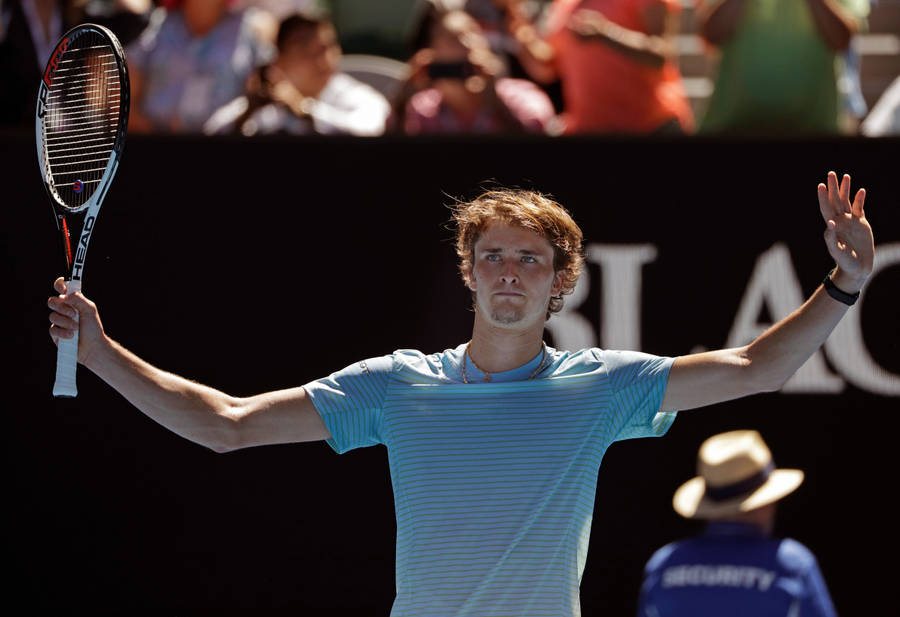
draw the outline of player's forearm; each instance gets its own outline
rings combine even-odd
[[[238,400],[214,389],[161,370],[149,364],[108,337],[104,337],[104,341],[83,364],[111,386],[136,407],[152,419],[180,436],[218,452],[223,452],[233,449],[236,438]]]
[[[849,306],[831,297],[821,284],[810,298],[796,311],[770,328],[749,345],[746,350],[753,382],[763,391],[778,390],[825,341],[847,311]],[[832,278],[837,287],[849,293],[854,293],[862,287],[864,280],[858,280],[836,271]]]

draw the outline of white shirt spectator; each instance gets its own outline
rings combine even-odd
[[[383,95],[370,86],[342,73],[335,73],[317,98],[304,98],[302,105],[303,115],[296,115],[287,105],[277,102],[268,103],[253,112],[243,122],[239,132],[247,136],[280,133],[298,135],[313,134],[330,135],[347,134],[361,136],[377,136],[384,132],[386,120],[390,112],[390,105]],[[248,112],[249,100],[247,96],[240,96],[216,111],[205,124],[203,130],[207,134],[224,134],[236,132],[235,123]]]

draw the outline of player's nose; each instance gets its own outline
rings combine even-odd
[[[500,276],[501,281],[505,283],[515,283],[519,281],[518,275],[514,265],[507,263],[503,269]]]

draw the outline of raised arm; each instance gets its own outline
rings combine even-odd
[[[218,452],[224,452],[252,446],[321,440],[329,438],[330,434],[302,387],[266,393],[246,398],[237,398],[154,367],[120,345],[105,334],[96,305],[79,293],[67,295],[64,280],[58,279],[53,286],[61,295],[49,298],[48,305],[52,308],[50,334],[55,343],[60,338],[70,338],[75,328],[79,328],[79,362],[103,379],[143,413],[180,436]],[[72,319],[76,310],[79,316],[79,324]]]
[[[799,308],[744,347],[694,354],[677,358],[671,370],[662,406],[663,410],[680,410],[700,407],[757,393],[778,390],[822,344],[849,308],[847,304],[833,299],[821,284],[810,298]],[[818,184],[818,199],[821,213],[826,224],[825,237],[826,246],[837,264],[830,278],[838,289],[851,295],[859,292],[874,267],[874,238],[864,211],[865,189],[860,189],[850,203],[850,176],[845,174],[839,186],[835,172],[829,172],[826,184]]]
[[[815,23],[821,35],[828,46],[837,51],[845,50],[849,45],[851,38],[859,30],[859,24],[855,18],[835,0],[806,0]]]
[[[597,41],[607,45],[637,62],[656,68],[662,67],[667,59],[675,56],[674,38],[678,25],[678,16],[670,11],[665,3],[660,1],[648,4],[643,10],[641,16],[646,32],[626,28],[608,19],[600,12],[588,9],[581,9],[575,12],[567,26],[584,39]]]
[[[697,9],[698,30],[702,37],[712,44],[720,46],[731,38],[737,25],[742,18],[747,0],[719,0],[712,2],[705,2]]]

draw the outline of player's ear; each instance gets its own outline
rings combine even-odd
[[[464,276],[464,281],[467,287],[472,291],[477,291],[476,285],[475,278],[473,274],[473,268],[469,267]]]

